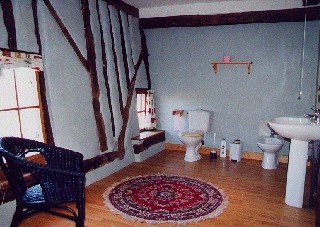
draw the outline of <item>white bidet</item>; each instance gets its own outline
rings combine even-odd
[[[262,136],[258,138],[258,142],[257,143],[258,147],[262,150],[264,154],[263,153],[262,167],[265,169],[276,169],[278,166],[278,156],[277,154],[283,146],[283,139],[279,136],[274,135],[276,136],[272,137],[268,136]]]

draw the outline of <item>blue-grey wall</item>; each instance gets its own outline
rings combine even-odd
[[[311,112],[310,108],[315,104],[317,73],[319,29],[319,21],[307,22],[304,71],[302,82],[302,92],[301,99],[298,99],[300,91],[301,63],[303,36],[303,23],[291,23],[257,24],[219,26],[192,28],[174,28],[152,29],[145,30],[148,47],[152,87],[155,91],[155,96],[157,115],[157,128],[166,130],[167,143],[180,143],[177,133],[173,129],[173,119],[172,110],[176,108],[188,110],[199,108],[214,111],[213,130],[205,135],[205,146],[213,147],[214,131],[216,135],[216,142],[215,147],[219,147],[221,139],[225,138],[229,143],[238,138],[243,142],[245,151],[260,151],[256,144],[259,131],[259,119],[266,119],[278,116],[296,116]],[[230,55],[232,61],[253,61],[250,77],[248,76],[246,65],[219,65],[217,75],[213,71],[211,61],[221,61],[223,55]],[[281,153],[288,153],[288,143],[287,141]]]

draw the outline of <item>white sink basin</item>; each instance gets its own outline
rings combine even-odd
[[[286,138],[291,139],[290,147],[288,168],[285,201],[287,205],[299,208],[302,208],[303,202],[304,190],[306,171],[306,167],[308,156],[308,144],[310,140],[320,140],[320,124],[314,124],[309,118],[299,117],[279,117],[270,120],[269,125],[276,133]]]
[[[272,129],[278,134],[283,137],[290,139],[298,140],[302,141],[319,140],[320,138],[320,125],[318,124],[314,124],[309,118],[299,117],[277,117],[279,118],[274,118],[269,121],[269,124]]]

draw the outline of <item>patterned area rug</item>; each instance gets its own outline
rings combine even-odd
[[[132,178],[128,178],[111,186],[103,195],[107,207],[112,211],[123,216],[126,219],[154,224],[162,223],[185,224],[215,217],[222,213],[228,202],[227,198],[222,191],[210,183],[207,183],[197,179],[182,176],[164,175],[155,175],[153,176],[140,176]]]

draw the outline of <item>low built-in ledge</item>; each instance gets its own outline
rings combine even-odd
[[[165,131],[163,130],[158,130],[154,131],[145,131],[140,133],[140,135],[131,138],[131,139],[134,151],[135,154],[139,154],[153,145],[158,144],[156,143],[164,142],[165,140]]]

